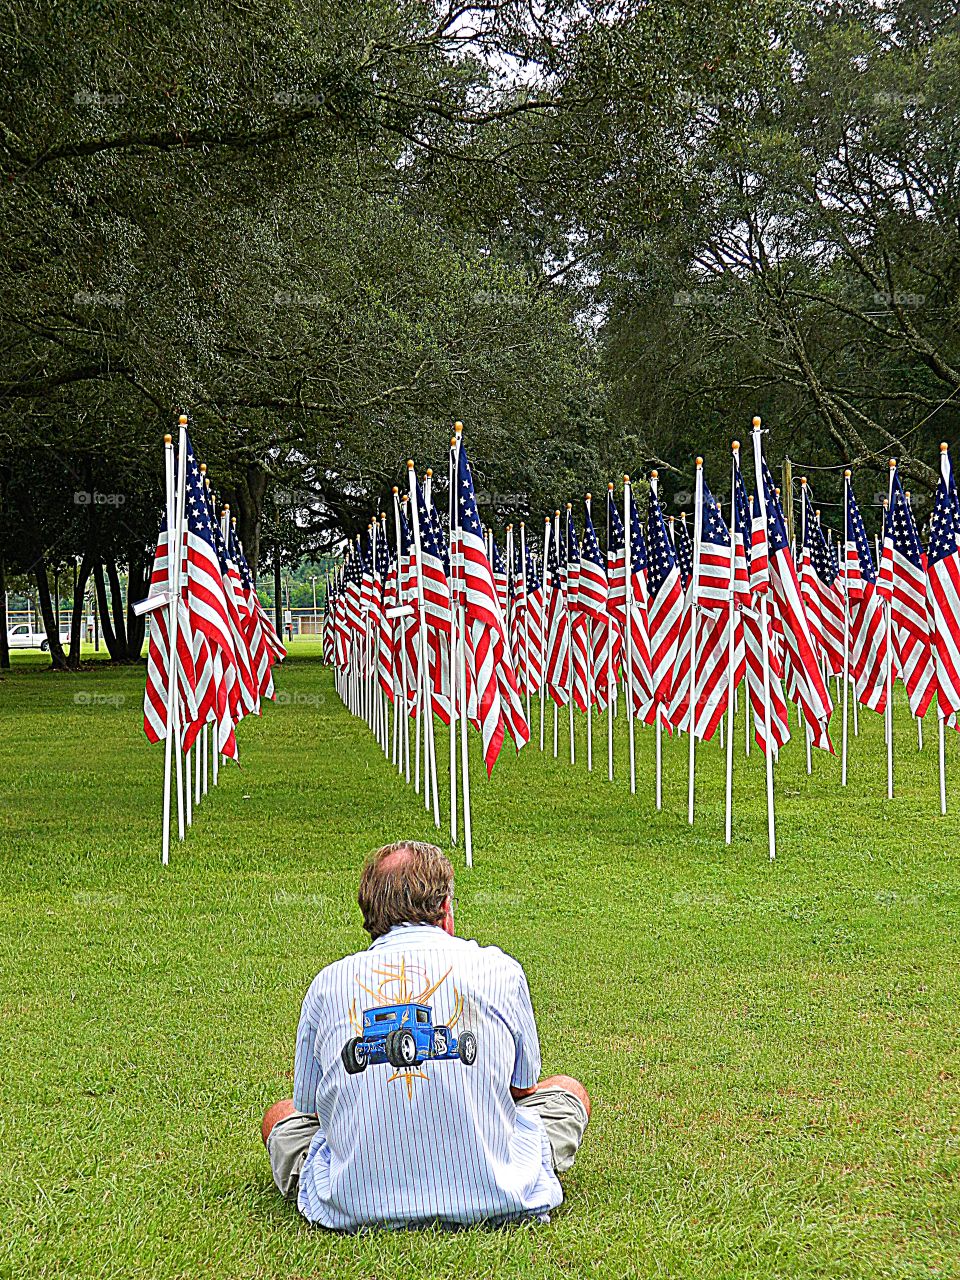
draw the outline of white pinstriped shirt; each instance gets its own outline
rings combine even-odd
[[[528,1088],[540,1077],[540,1051],[528,986],[521,964],[498,949],[455,937],[432,925],[402,925],[375,941],[369,949],[328,966],[315,978],[304,999],[297,1036],[293,1101],[298,1110],[316,1114],[320,1123],[299,1178],[298,1208],[308,1220],[330,1228],[352,1230],[368,1225],[398,1227],[433,1222],[468,1224],[533,1216],[545,1221],[562,1199],[543,1126],[536,1114],[516,1107],[509,1087]],[[417,1061],[399,1068],[395,1042],[392,1062],[385,1059],[384,1026],[402,1039],[408,1027],[416,1033]],[[410,1055],[411,1038],[399,1046]]]

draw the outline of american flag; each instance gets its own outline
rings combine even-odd
[[[417,508],[409,513],[419,521],[421,583],[427,632],[428,662],[433,709],[446,725],[450,723],[449,644],[452,605],[447,575],[447,566],[444,547],[438,537],[438,525],[432,503],[427,502],[422,488],[417,481],[415,487]]]
[[[761,617],[748,584],[754,581],[751,562],[755,545],[766,566],[765,581],[769,587],[769,558],[767,552],[765,532],[761,521],[758,541],[754,542],[756,528],[747,493],[738,464],[736,468],[734,484],[736,517],[734,537],[735,561],[735,597],[744,634],[746,687],[754,723],[755,739],[763,752],[767,750],[764,710],[764,692]],[[780,750],[790,738],[786,702],[782,685],[782,664],[772,643],[772,628],[768,617],[767,633],[768,645],[770,727],[773,750]]]
[[[840,674],[843,669],[844,629],[844,601],[836,569],[819,522],[808,507],[805,521],[801,567],[801,591],[812,636],[818,653],[830,675]]]
[[[592,520],[589,502],[584,510],[584,533],[583,544],[580,550],[580,562],[578,608],[595,621],[605,622],[608,615],[608,582],[604,559]]]
[[[929,594],[932,629],[932,646],[936,670],[938,708],[941,716],[948,717],[960,713],[960,517],[954,497],[952,475],[949,462],[944,452],[931,522],[931,533],[928,554]]]
[[[579,600],[580,611],[589,619],[587,630],[591,651],[591,673],[590,690],[594,701],[602,710],[607,707],[614,692],[616,652],[619,647],[619,633],[615,636],[608,608],[609,591],[604,557],[592,520],[588,499],[584,511],[584,534],[580,557]]]
[[[362,572],[361,585],[361,616],[363,620],[363,630],[365,630],[373,599],[373,586],[372,524],[367,529],[365,549],[362,545],[358,534],[357,545],[360,558]]]
[[[396,621],[387,614],[398,606],[397,559],[391,554],[387,538],[385,520],[381,525],[381,534],[377,541],[378,575],[383,583],[381,605],[378,615],[376,658],[378,682],[390,701],[394,702],[395,663],[396,643],[395,639],[397,627]]]
[[[558,543],[560,538],[559,532],[555,532],[555,536],[550,539],[547,563],[547,586],[549,590],[547,624],[547,688],[550,696],[557,705],[566,705],[570,695],[570,651],[569,616],[566,604]],[[559,512],[555,524],[555,531],[559,531]]]
[[[489,776],[498,757],[506,728],[519,748],[529,740],[529,730],[510,658],[503,618],[486,549],[465,445],[461,442],[457,452],[457,490],[454,508],[459,558],[459,573],[465,612],[467,651],[471,665],[484,762]]]
[[[686,592],[693,574],[693,554],[691,541],[686,527],[686,514],[682,513],[679,523],[675,522],[674,518],[670,517],[670,529],[673,536],[676,558],[680,570],[682,589]]]
[[[832,751],[828,730],[832,705],[819,664],[803,607],[799,584],[789,545],[784,518],[769,470],[764,462],[762,479],[767,517],[765,524],[757,515],[760,509],[759,494],[755,504],[752,553],[767,561],[769,583],[783,642],[787,685],[811,728],[813,745]],[[751,573],[751,586],[756,577]]]
[[[651,492],[648,510],[647,533],[647,557],[648,616],[653,702],[647,718],[652,723],[658,707],[668,708],[670,702],[672,676],[679,637],[683,603],[679,569],[674,549],[670,540],[660,504],[656,496]]]
[[[687,594],[672,681],[672,696],[667,718],[674,727],[690,731],[690,668],[693,643],[694,608],[698,610],[696,633],[696,711],[694,731],[698,738],[710,740],[725,710],[729,665],[729,605],[732,591],[731,570],[731,537],[718,503],[704,480],[702,484],[702,528],[698,557],[694,548],[694,568]]]
[[[410,712],[417,713],[417,684],[420,665],[420,635],[419,624],[420,614],[417,581],[419,572],[414,537],[407,515],[408,505],[407,495],[402,496],[399,506],[398,519],[400,533],[399,554],[398,604],[412,611],[398,620],[400,637],[399,650],[400,667],[402,675],[401,686],[404,690],[406,704]]]
[[[333,618],[334,652],[334,662],[338,671],[346,671],[349,661],[349,649],[351,641],[351,628],[347,611],[347,580],[350,564],[349,556],[347,561],[342,565],[336,581]]]
[[[419,530],[424,608],[427,627],[440,632],[448,638],[451,619],[451,603],[447,572],[448,566],[444,547],[438,536],[438,525],[432,503],[427,503],[420,483],[416,481],[417,516],[419,520]]]
[[[508,598],[508,575],[506,561],[491,528],[488,534],[489,538],[490,558],[494,584],[499,604],[504,618],[507,616]]]
[[[332,584],[329,573],[325,571],[324,578],[323,618],[322,627],[322,660],[325,665],[332,665],[333,661],[334,645]]]
[[[543,590],[531,548],[527,544],[525,567],[518,556],[513,579],[513,604],[510,620],[512,651],[519,685],[523,691],[532,693],[540,688],[543,674]]]
[[[893,646],[899,672],[907,691],[911,710],[916,717],[926,714],[936,688],[936,673],[931,643],[925,560],[914,518],[896,470],[892,482],[892,500],[885,519],[884,559],[888,565],[888,580],[892,612],[891,627]]]
[[[850,631],[850,662],[856,696],[860,703],[881,714],[886,707],[886,672],[887,652],[885,619],[882,599],[877,589],[877,576],[869,541],[852,487],[848,480],[846,486],[845,572],[849,603]]]
[[[235,698],[231,702],[231,712],[235,722],[246,713],[259,713],[259,683],[256,676],[247,638],[247,603],[238,566],[230,553],[227,540],[223,536],[214,498],[207,481],[206,490],[211,529],[221,569],[221,574],[236,657]]]
[[[591,699],[592,648],[587,613],[580,608],[580,588],[581,566],[579,542],[573,520],[572,505],[568,503],[566,511],[565,557],[568,606],[570,617],[571,656],[573,671],[573,695],[575,707],[585,712]]]
[[[347,560],[344,578],[344,596],[347,625],[359,633],[365,630],[364,616],[363,593],[364,588],[363,583],[364,571],[359,536],[350,545],[350,553]]]
[[[286,652],[276,635],[275,630],[258,597],[249,566],[235,530],[230,528],[230,553],[238,568],[246,607],[246,635],[254,674],[261,695],[271,699],[275,696],[272,672],[272,667],[278,658],[282,660]]]
[[[630,612],[631,634],[631,687],[634,713],[645,719],[651,717],[654,697],[649,628],[649,608],[647,574],[647,551],[641,522],[631,490],[629,497],[628,512],[630,524],[631,604]],[[624,531],[616,505],[610,505],[610,533],[615,550],[618,545],[622,548],[625,562]]]
[[[626,613],[625,548],[623,523],[614,496],[614,486],[609,484],[607,496],[607,574],[608,590],[607,609],[611,616],[616,619],[621,628],[625,625]]]
[[[165,738],[167,729],[167,704],[169,644],[168,606],[151,613],[144,704],[144,732],[149,741],[155,743]],[[196,679],[189,617],[182,593],[177,605],[178,694],[179,698],[178,716],[181,725],[197,716],[195,693]],[[150,595],[157,595],[172,589],[169,558],[169,535],[165,519],[159,533],[150,585]]]
[[[243,706],[256,705],[255,686],[244,641],[238,636],[239,618],[218,522],[210,509],[201,471],[187,435],[185,494],[185,543],[187,578],[185,596],[194,637],[201,634],[207,641],[212,662],[212,678],[216,691],[219,746],[222,754],[236,758],[237,750],[233,729]],[[223,692],[227,696],[227,706],[223,705]]]

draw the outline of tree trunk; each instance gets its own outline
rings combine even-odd
[[[2,557],[0,557],[0,670],[10,670],[10,661],[8,639],[8,621],[6,599],[5,565]]]
[[[128,556],[128,591],[126,625],[126,657],[129,662],[139,661],[144,641],[146,625],[146,615],[138,617],[134,612],[132,605],[148,594],[148,585],[152,570],[152,563],[146,563],[143,558],[142,548],[135,546],[130,548]]]
[[[283,606],[282,593],[281,570],[279,551],[275,549],[274,556],[274,569],[275,621],[277,636],[283,638]]]
[[[68,662],[60,641],[47,574],[46,558],[41,557],[35,566],[34,575],[36,581],[41,615],[43,620],[53,668],[57,670],[68,670]]]
[[[110,594],[112,605],[113,628],[117,643],[123,657],[125,657],[127,645],[122,590],[115,561],[111,560],[105,564],[106,573],[110,588]]]
[[[80,665],[84,598],[86,586],[91,569],[91,561],[89,552],[85,552],[77,573],[74,588],[73,603],[71,617],[71,631],[69,657],[69,665],[71,669],[78,669]]]
[[[112,661],[119,661],[123,658],[111,621],[106,592],[103,566],[98,560],[94,565],[93,571],[98,610],[98,615],[102,634]]]
[[[233,499],[232,512],[237,518],[237,533],[255,581],[257,577],[259,564],[262,508],[269,476],[266,470],[257,463],[252,463],[246,468],[245,483],[239,484],[232,494]]]

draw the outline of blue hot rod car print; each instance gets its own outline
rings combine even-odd
[[[458,1038],[449,1026],[434,1025],[431,1007],[414,1003],[406,1003],[366,1009],[363,1013],[363,1035],[350,1038],[341,1052],[342,1063],[349,1075],[361,1073],[369,1066],[387,1063],[399,1070],[413,1067],[423,1062],[458,1059],[467,1066],[473,1066],[477,1055],[477,1040],[471,1031],[463,1031]]]

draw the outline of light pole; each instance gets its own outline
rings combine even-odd
[[[317,575],[311,575],[312,588],[313,592],[313,622],[314,634],[317,635],[317,604],[316,589]]]

